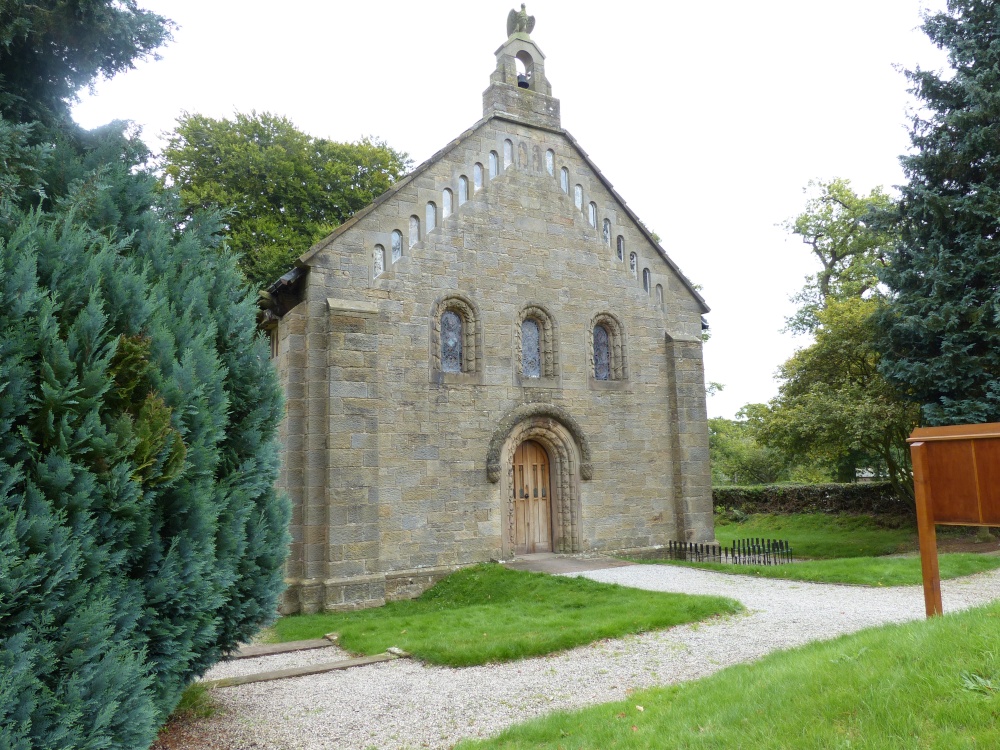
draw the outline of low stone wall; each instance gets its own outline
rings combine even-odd
[[[838,484],[737,486],[713,488],[713,502],[716,509],[736,510],[746,513],[867,513],[879,515],[915,516],[915,508],[911,501],[899,499],[889,482]]]

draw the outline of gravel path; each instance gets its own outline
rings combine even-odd
[[[633,689],[702,677],[732,664],[756,659],[769,652],[885,623],[924,618],[922,587],[879,589],[758,579],[669,566],[638,565],[583,573],[587,578],[654,590],[723,595],[737,599],[747,607],[748,613],[582,647],[561,654],[509,664],[457,669],[430,667],[407,659],[315,676],[222,689],[216,692],[224,711],[198,728],[203,740],[197,748],[368,750],[398,750],[406,748],[448,748],[463,737],[487,737],[509,725],[551,711],[622,699]],[[945,611],[954,611],[1000,598],[1000,570],[942,583]],[[275,669],[309,660],[336,658],[324,651],[268,658],[266,668]],[[245,671],[256,660],[245,660],[238,668]]]

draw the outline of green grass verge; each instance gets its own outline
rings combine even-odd
[[[917,534],[915,527],[889,528],[879,525],[872,517],[864,516],[817,514],[791,514],[785,515],[753,514],[744,521],[735,522],[716,516],[715,535],[722,545],[731,545],[733,540],[760,537],[787,540],[791,543],[795,557],[822,558],[874,557],[916,549]]]
[[[177,705],[167,721],[184,722],[209,718],[218,712],[218,708],[210,689],[200,682],[193,682],[185,688]]]
[[[766,566],[684,562],[678,561],[640,561],[646,563],[670,564],[766,578],[826,583],[834,583],[873,586],[895,586],[918,585],[922,583],[921,563],[919,557],[895,558],[858,557],[827,560],[812,560],[791,564]],[[971,553],[947,553],[939,555],[940,578],[945,579],[955,578],[1000,568],[1000,556]]]
[[[889,626],[770,655],[755,663],[733,667],[702,680],[634,693],[627,700],[573,712],[560,712],[509,729],[491,741],[462,743],[457,747],[502,750],[549,748],[564,750],[595,749],[683,748],[690,750],[729,748],[816,750],[847,748],[854,750],[1000,748],[1000,654],[996,637],[1000,629],[1000,602],[987,607],[900,626]]]
[[[650,592],[578,578],[565,578],[511,570],[489,563],[457,571],[415,600],[392,602],[383,607],[352,612],[292,616],[279,619],[273,627],[274,639],[280,642],[316,638],[333,631],[340,634],[339,644],[351,652],[375,655],[394,645],[427,662],[452,666],[466,666],[514,660],[551,653],[606,638],[664,628],[742,610],[741,604],[726,598]]]

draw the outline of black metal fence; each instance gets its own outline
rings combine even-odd
[[[664,549],[663,559],[683,560],[695,562],[711,562],[752,565],[773,565],[793,562],[792,549],[788,541],[757,538],[736,540],[731,547],[714,544],[679,542],[671,541]]]

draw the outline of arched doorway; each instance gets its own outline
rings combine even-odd
[[[514,453],[513,470],[514,504],[514,554],[526,554],[552,551],[552,497],[548,456],[544,447],[533,440],[526,440],[519,444]]]
[[[580,480],[591,480],[593,472],[589,443],[580,426],[566,410],[552,404],[530,403],[518,407],[507,414],[498,424],[491,439],[487,455],[487,479],[500,484],[501,512],[505,515],[502,533],[502,554],[505,560],[515,555],[515,506],[518,484],[515,478],[515,452],[526,441],[534,442],[544,450],[549,468],[549,485],[547,493],[550,507],[550,544],[553,552],[567,554],[583,551],[581,535],[581,499]]]

